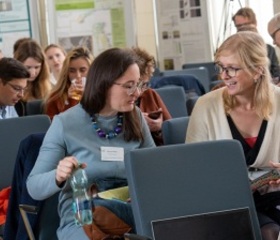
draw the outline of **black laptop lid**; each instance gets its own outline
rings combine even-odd
[[[152,221],[152,226],[153,236],[154,240],[174,240],[172,239],[181,240],[207,240],[255,240],[255,239],[250,216],[248,208],[240,208],[231,210],[207,213],[187,216],[175,218],[164,219]]]

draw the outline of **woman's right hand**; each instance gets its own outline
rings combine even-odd
[[[68,157],[63,158],[65,159],[60,160],[56,170],[56,180],[57,186],[61,186],[61,184],[65,182],[72,174],[75,169],[79,166],[79,164],[76,158],[72,156]]]

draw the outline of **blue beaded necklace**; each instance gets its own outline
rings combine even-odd
[[[112,130],[107,133],[99,127],[96,120],[95,119],[94,114],[92,117],[92,124],[93,128],[97,133],[97,135],[101,138],[111,139],[116,137],[116,136],[122,132],[123,118],[123,114],[119,112],[117,122],[117,126]]]

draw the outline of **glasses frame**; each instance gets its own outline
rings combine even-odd
[[[137,89],[142,93],[148,89],[149,87],[149,82],[145,82],[141,81],[139,82],[138,83],[131,86],[130,84],[129,86],[129,82],[123,84],[115,82],[114,84],[120,86],[125,89],[127,93],[129,96],[135,93],[136,89]]]
[[[6,84],[10,86],[16,94],[24,94],[26,90],[27,92],[28,88],[29,87],[22,88],[18,86],[16,86],[8,82]]]
[[[278,31],[280,31],[280,28],[277,28],[271,35],[272,38],[275,42],[275,36]]]
[[[235,77],[238,71],[242,70],[244,68],[230,67],[224,67],[221,65],[217,63],[215,63],[215,70],[218,74],[222,74],[224,71],[227,75],[227,76],[231,77]]]

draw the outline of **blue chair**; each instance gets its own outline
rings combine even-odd
[[[154,89],[160,96],[167,108],[172,117],[175,118],[179,117],[188,116],[188,115],[186,107],[186,98],[185,93],[183,88],[178,86],[167,86],[169,87],[164,87],[156,89]]]
[[[191,63],[187,63],[182,65],[182,68],[185,69],[191,68],[204,67],[208,70],[210,82],[211,81],[217,80],[217,73],[215,69],[215,65],[214,62],[210,61],[210,62]]]
[[[151,222],[155,220],[178,217],[243,208],[248,208],[256,240],[261,240],[260,230],[247,172],[246,162],[241,144],[235,140],[221,140],[217,141],[212,141],[188,144],[178,144],[163,146],[156,148],[147,148],[134,150],[129,153],[129,158],[125,160],[125,164],[130,192],[132,208],[136,226],[137,234],[145,236],[152,237]],[[203,228],[202,224],[199,228]],[[184,239],[188,239],[187,235]]]
[[[186,106],[189,117],[190,116],[195,105],[197,100],[198,100],[199,96],[193,96],[195,97],[188,98],[186,102]]]
[[[162,125],[162,133],[163,141],[165,145],[174,144],[185,143],[186,135],[187,128],[189,120],[189,117],[181,117],[179,118],[174,118],[164,121]]]
[[[172,85],[179,86],[183,87],[185,91],[186,97],[196,96],[200,96],[204,94],[205,94],[205,90],[203,86],[195,76],[191,75],[174,75],[172,76],[163,76],[159,78],[158,77],[156,81],[153,81],[153,86],[151,87],[155,89],[159,88]]]
[[[21,141],[22,140],[29,135],[33,133],[39,133],[47,131],[51,123],[50,118],[46,115],[36,115],[32,116],[27,116],[15,118],[5,119],[0,120],[0,131],[1,135],[0,142],[0,162],[1,166],[0,183],[0,189],[10,186],[12,182],[12,177],[13,171],[18,149]]]
[[[32,115],[43,114],[43,100],[39,99],[41,100],[36,100],[28,101],[26,104],[26,114],[28,115]]]
[[[203,86],[206,92],[209,92],[210,80],[208,70],[204,67],[198,67],[196,68],[191,68],[179,70],[170,70],[161,72],[161,75],[164,76],[184,75],[192,75],[198,79],[199,81]]]

